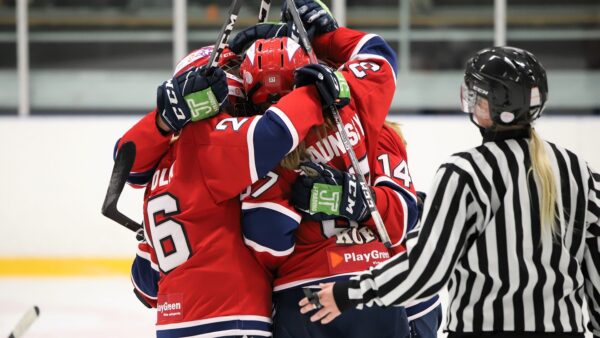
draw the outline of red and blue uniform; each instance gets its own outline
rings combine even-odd
[[[339,27],[333,32],[317,37],[314,42],[314,48],[320,58],[339,68],[349,84],[352,98],[350,104],[339,110],[342,122],[368,182],[373,188],[378,206],[394,246],[390,252],[379,240],[373,220],[369,219],[361,225],[341,219],[317,222],[304,219],[289,203],[292,184],[298,176],[299,172],[278,167],[242,194],[244,240],[264,267],[274,274],[274,287],[276,303],[275,334],[285,336],[284,331],[299,330],[305,325],[297,311],[297,301],[303,297],[300,287],[334,280],[347,279],[405,249],[401,244],[407,230],[415,224],[417,218],[416,195],[408,169],[404,145],[392,129],[383,125],[396,87],[395,54],[380,37]],[[306,153],[310,160],[320,163],[326,163],[336,168],[351,171],[351,165],[337,130],[331,128],[312,133],[305,139]],[[388,311],[373,316],[391,316],[390,321],[397,321],[398,314]],[[355,315],[357,319],[370,318],[369,309]],[[421,307],[427,310],[438,305],[436,299]],[[345,320],[353,321],[354,315],[344,314]],[[400,332],[409,330],[395,327],[390,330]],[[286,323],[279,326],[278,317]],[[302,106],[301,101],[289,103]],[[299,321],[293,322],[294,315]],[[356,331],[357,337],[363,333]]]
[[[188,124],[177,137],[162,135],[155,126],[156,112],[151,112],[125,133],[118,143],[118,147],[129,140],[136,144],[137,154],[129,179],[129,183],[145,188],[144,203],[144,231],[147,242],[141,244],[132,268],[132,280],[138,296],[157,308],[157,337],[180,337],[207,334],[211,336],[271,336],[271,283],[264,269],[258,263],[243,242],[240,223],[241,209],[239,195],[245,188],[265,175],[302,140],[312,127],[323,123],[321,106],[316,88],[309,86],[295,90],[261,116],[235,117],[222,113],[206,120]],[[302,107],[292,107],[287,101],[303,100]]]

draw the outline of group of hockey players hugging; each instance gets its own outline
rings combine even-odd
[[[309,290],[347,279],[405,250],[406,233],[417,223],[419,210],[417,194],[409,173],[405,145],[398,126],[385,120],[396,88],[396,54],[381,37],[338,26],[327,7],[318,0],[294,0],[319,63],[310,63],[306,50],[295,40],[292,19],[283,5],[281,22],[256,24],[237,33],[220,56],[218,68],[207,65],[213,46],[204,47],[190,53],[177,66],[173,77],[158,86],[157,107],[141,119],[118,140],[116,153],[125,142],[134,142],[137,154],[127,182],[144,190],[144,240],[140,242],[132,268],[133,291],[141,302],[157,311],[156,337],[420,337],[435,337],[441,316],[438,296],[403,307],[360,307],[347,311],[327,325],[311,321],[310,314],[300,314],[299,302],[312,301],[315,310],[321,307],[317,298],[303,299]],[[330,111],[335,105],[391,241],[391,249],[383,244]]]

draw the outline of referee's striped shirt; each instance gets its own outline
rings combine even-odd
[[[531,166],[531,157],[527,130],[497,133],[494,139],[485,139],[481,146],[452,156],[437,172],[433,188],[426,201],[422,223],[409,236],[408,253],[393,258],[348,282],[336,283],[333,290],[336,301],[341,310],[352,306],[401,304],[414,299],[425,299],[441,290],[448,283],[450,302],[447,311],[446,330],[454,332],[585,332],[582,305],[586,298],[591,321],[589,327],[596,337],[600,335],[600,175],[593,172],[583,160],[571,152],[549,142],[545,143],[557,183],[557,213],[561,236],[553,240],[550,231],[541,232],[539,212],[540,194],[534,175],[527,174]]]

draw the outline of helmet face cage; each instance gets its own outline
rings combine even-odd
[[[236,116],[243,116],[250,115],[251,111],[247,102],[242,82],[239,78],[239,69],[242,59],[228,48],[226,46],[223,50],[218,61],[218,66],[226,72],[228,88],[228,97],[227,102],[223,108],[229,114]],[[176,67],[174,76],[178,76],[193,68],[199,68],[207,65],[214,46],[206,46],[193,51],[180,61]]]
[[[257,107],[268,105],[276,102],[292,90],[294,83],[294,70],[309,63],[308,56],[298,43],[291,39],[284,37],[283,38],[261,39],[255,41],[248,49],[245,57],[240,67],[240,75],[249,101]]]
[[[482,50],[467,62],[464,81],[461,87],[461,105],[464,112],[473,113],[478,100],[484,99],[488,101],[491,118],[496,124],[505,125],[524,125],[529,124],[541,115],[547,99],[548,89],[546,75],[544,68],[531,53],[520,49],[509,47],[495,47]]]
[[[224,106],[224,110],[229,114],[233,116],[251,116],[256,114],[253,108],[249,103],[245,94],[242,80],[238,77],[228,72],[226,72],[228,88],[228,97],[227,104]]]

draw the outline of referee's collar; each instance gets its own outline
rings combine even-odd
[[[527,125],[527,127],[516,129],[501,130],[493,129],[486,129],[480,128],[480,131],[483,137],[483,142],[487,142],[500,141],[508,139],[512,139],[529,138],[530,134],[531,127]]]

